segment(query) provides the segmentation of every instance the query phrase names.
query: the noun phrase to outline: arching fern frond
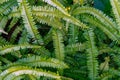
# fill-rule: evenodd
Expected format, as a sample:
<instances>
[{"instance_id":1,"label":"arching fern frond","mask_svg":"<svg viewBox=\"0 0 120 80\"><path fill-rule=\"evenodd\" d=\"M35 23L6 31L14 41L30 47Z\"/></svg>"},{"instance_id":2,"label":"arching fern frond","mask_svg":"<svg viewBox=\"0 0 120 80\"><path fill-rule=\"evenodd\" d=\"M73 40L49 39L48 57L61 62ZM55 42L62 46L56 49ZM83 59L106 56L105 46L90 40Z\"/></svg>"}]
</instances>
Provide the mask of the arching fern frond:
<instances>
[{"instance_id":1,"label":"arching fern frond","mask_svg":"<svg viewBox=\"0 0 120 80\"><path fill-rule=\"evenodd\" d=\"M17 3L17 1L15 0L10 0L6 2L5 1L2 5L1 3L0 10L0 15L4 15L2 14L6 15L11 11L12 7L14 7Z\"/></svg>"},{"instance_id":2,"label":"arching fern frond","mask_svg":"<svg viewBox=\"0 0 120 80\"><path fill-rule=\"evenodd\" d=\"M99 20L101 21L99 22L103 22L101 23L107 26L109 26L109 28L116 31L117 32L118 31L115 23L112 19L107 16L102 12L101 11L91 7L80 7L76 8L73 12L73 15L86 14L84 13L90 14L95 17Z\"/></svg>"},{"instance_id":3,"label":"arching fern frond","mask_svg":"<svg viewBox=\"0 0 120 80\"><path fill-rule=\"evenodd\" d=\"M18 35L22 30L23 28L20 26L18 26L14 31L11 36L10 41L10 43L14 43Z\"/></svg>"},{"instance_id":4,"label":"arching fern frond","mask_svg":"<svg viewBox=\"0 0 120 80\"><path fill-rule=\"evenodd\" d=\"M65 8L59 1L55 0L42 0L45 2L55 7L63 13L68 16L70 16Z\"/></svg>"},{"instance_id":5,"label":"arching fern frond","mask_svg":"<svg viewBox=\"0 0 120 80\"><path fill-rule=\"evenodd\" d=\"M3 4L5 2L10 1L8 0L1 0L0 3L1 4Z\"/></svg>"},{"instance_id":6,"label":"arching fern frond","mask_svg":"<svg viewBox=\"0 0 120 80\"><path fill-rule=\"evenodd\" d=\"M117 32L111 29L107 27L109 26L107 26L102 24L98 21L99 20L91 16L86 16L84 17L85 19L83 20L91 24L96 27L97 27L103 31L108 37L114 41L118 41L119 39L119 35L115 33Z\"/></svg>"},{"instance_id":7,"label":"arching fern frond","mask_svg":"<svg viewBox=\"0 0 120 80\"><path fill-rule=\"evenodd\" d=\"M22 44L18 45L9 45L1 46L0 49L0 55L5 55L3 54L9 53L13 51L16 51L21 49L32 48L40 48L42 46L31 45L25 44Z\"/></svg>"},{"instance_id":8,"label":"arching fern frond","mask_svg":"<svg viewBox=\"0 0 120 80\"><path fill-rule=\"evenodd\" d=\"M86 48L85 44L80 43L76 43L74 44L70 44L65 47L65 53L72 54L70 53L74 53L78 51L82 51Z\"/></svg>"},{"instance_id":9,"label":"arching fern frond","mask_svg":"<svg viewBox=\"0 0 120 80\"><path fill-rule=\"evenodd\" d=\"M87 54L88 52L87 57L88 61L87 59L87 65L89 72L89 74L88 75L91 80L96 80L98 73L98 63L96 58L98 54L97 47L96 49L95 42L94 37L95 39L94 34L94 33L92 29L88 30L85 34L86 39L88 40L86 44L86 46L88 47L87 50Z\"/></svg>"},{"instance_id":10,"label":"arching fern frond","mask_svg":"<svg viewBox=\"0 0 120 80\"><path fill-rule=\"evenodd\" d=\"M54 16L54 18L42 16L36 16L34 17L38 20L37 21L43 24L48 24L48 25L58 29L62 29L63 26L65 26L61 23L59 18L55 18ZM55 23L57 24L54 24Z\"/></svg>"},{"instance_id":11,"label":"arching fern frond","mask_svg":"<svg viewBox=\"0 0 120 80\"><path fill-rule=\"evenodd\" d=\"M24 66L28 66L31 67L29 66L34 67L48 67L61 69L68 68L68 66L63 62L57 59L51 58L44 58L46 57L42 58L41 56L31 56L33 57L29 57L21 59L20 59L17 61L13 63L0 67L1 70L3 70L13 66L21 66L19 65Z\"/></svg>"},{"instance_id":12,"label":"arching fern frond","mask_svg":"<svg viewBox=\"0 0 120 80\"><path fill-rule=\"evenodd\" d=\"M110 2L112 6L112 10L114 14L118 27L119 33L120 31L120 11L119 6L120 8L120 2L117 0L110 0Z\"/></svg>"},{"instance_id":13,"label":"arching fern frond","mask_svg":"<svg viewBox=\"0 0 120 80\"><path fill-rule=\"evenodd\" d=\"M45 71L38 69L32 69L28 67L18 66L14 67L11 67L7 69L1 73L0 74L0 80L12 80L17 76L19 76L23 74L28 74L38 76L44 76L53 78L58 79L62 78L57 74L49 71Z\"/></svg>"},{"instance_id":14,"label":"arching fern frond","mask_svg":"<svg viewBox=\"0 0 120 80\"><path fill-rule=\"evenodd\" d=\"M64 55L64 50L63 37L62 33L58 30L55 30L54 28L53 33L53 42L55 50L55 57L60 60L62 60L60 61L64 60L65 54Z\"/></svg>"},{"instance_id":15,"label":"arching fern frond","mask_svg":"<svg viewBox=\"0 0 120 80\"><path fill-rule=\"evenodd\" d=\"M31 37L35 39L37 43L42 44L43 44L43 41L41 36L38 31L33 18L32 16L31 9L28 3L24 0L22 0L21 5L21 13L25 26L25 27L27 31L30 35Z\"/></svg>"},{"instance_id":16,"label":"arching fern frond","mask_svg":"<svg viewBox=\"0 0 120 80\"><path fill-rule=\"evenodd\" d=\"M75 18L71 16L68 16L62 13L58 10L55 8L48 6L46 6L42 7L44 6L40 6L38 7L33 7L32 10L33 15L40 16L42 16L49 17L47 16L51 17L55 17L64 19L64 20L76 25L81 27L84 28L89 28L87 26Z\"/></svg>"},{"instance_id":17,"label":"arching fern frond","mask_svg":"<svg viewBox=\"0 0 120 80\"><path fill-rule=\"evenodd\" d=\"M4 62L4 63L8 64L13 63L11 61L1 56L0 57L0 61Z\"/></svg>"}]
</instances>

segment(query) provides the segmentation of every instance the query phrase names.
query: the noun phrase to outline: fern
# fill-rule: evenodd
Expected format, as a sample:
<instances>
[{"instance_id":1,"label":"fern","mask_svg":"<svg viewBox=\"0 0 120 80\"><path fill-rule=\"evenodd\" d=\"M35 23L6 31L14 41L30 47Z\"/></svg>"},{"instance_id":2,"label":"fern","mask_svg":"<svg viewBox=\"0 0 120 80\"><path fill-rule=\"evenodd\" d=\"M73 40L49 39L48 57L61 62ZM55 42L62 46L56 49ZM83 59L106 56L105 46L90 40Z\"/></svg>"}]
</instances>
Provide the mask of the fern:
<instances>
[{"instance_id":1,"label":"fern","mask_svg":"<svg viewBox=\"0 0 120 80\"><path fill-rule=\"evenodd\" d=\"M110 0L110 2L112 6L112 11L113 11L118 27L118 30L120 30L120 10L119 7L120 7L120 4L118 0ZM120 31L119 32L120 32Z\"/></svg>"},{"instance_id":2,"label":"fern","mask_svg":"<svg viewBox=\"0 0 120 80\"><path fill-rule=\"evenodd\" d=\"M0 55L5 55L3 54L9 53L13 51L16 51L21 49L30 48L40 48L40 46L36 46L24 44L22 45L23 44L19 45L9 45L1 46L0 49Z\"/></svg>"},{"instance_id":3,"label":"fern","mask_svg":"<svg viewBox=\"0 0 120 80\"><path fill-rule=\"evenodd\" d=\"M11 80L15 78L15 76L18 76L24 74L28 74L38 76L45 76L53 78L60 79L60 76L54 73L50 72L37 69L32 69L28 67L18 66L14 67L12 67L7 69L0 74L0 79L2 80L6 80L10 79Z\"/></svg>"},{"instance_id":4,"label":"fern","mask_svg":"<svg viewBox=\"0 0 120 80\"><path fill-rule=\"evenodd\" d=\"M2 14L7 15L16 4L17 3L16 0L10 0L6 2L2 4L1 3L0 10L0 15L4 15Z\"/></svg>"},{"instance_id":5,"label":"fern","mask_svg":"<svg viewBox=\"0 0 120 80\"><path fill-rule=\"evenodd\" d=\"M87 31L86 34L86 39L88 40L86 44L87 44L88 48L87 49L87 54L88 52L87 57L88 61L87 59L87 64L89 72L89 74L88 74L90 79L92 80L96 80L98 73L98 63L96 58L98 54L98 51L95 45L95 44L94 40L95 42L94 37L94 33L92 29L91 29Z\"/></svg>"},{"instance_id":6,"label":"fern","mask_svg":"<svg viewBox=\"0 0 120 80\"><path fill-rule=\"evenodd\" d=\"M96 19L91 16L87 16L86 18L85 16L85 21L93 25L94 26L95 26L102 30L108 37L114 41L119 41L119 35L115 33L117 32L115 31L110 29L98 21L98 19Z\"/></svg>"},{"instance_id":7,"label":"fern","mask_svg":"<svg viewBox=\"0 0 120 80\"><path fill-rule=\"evenodd\" d=\"M61 32L58 30L53 30L53 39L54 43L52 44L54 44L55 52L55 57L60 60L62 60L60 61L64 60L64 55L65 57L64 50L63 37Z\"/></svg>"},{"instance_id":8,"label":"fern","mask_svg":"<svg viewBox=\"0 0 120 80\"><path fill-rule=\"evenodd\" d=\"M63 62L53 58L50 58L46 59L48 58L43 58L39 56L31 56L33 57L22 58L24 59L19 59L19 60L15 62L1 67L0 69L2 69L3 70L13 66L20 66L20 65L24 66L28 66L31 67L29 66L34 67L49 67L61 69L68 68L68 66Z\"/></svg>"},{"instance_id":9,"label":"fern","mask_svg":"<svg viewBox=\"0 0 120 80\"><path fill-rule=\"evenodd\" d=\"M28 3L26 1L22 1L21 4L21 14L23 18L25 26L25 27L27 31L32 37L33 39L34 37L36 41L37 39L37 43L42 44L43 44L43 42L42 38L39 33L35 25L35 23L32 16L31 10Z\"/></svg>"},{"instance_id":10,"label":"fern","mask_svg":"<svg viewBox=\"0 0 120 80\"><path fill-rule=\"evenodd\" d=\"M48 6L44 7L38 6L40 7L33 7L32 13L37 16L45 16L49 17L47 16L52 17L63 18L63 19L76 25L84 28L87 28L87 26L78 20L71 16L69 16L65 15L56 9ZM57 13L57 14L56 15L56 13Z\"/></svg>"},{"instance_id":11,"label":"fern","mask_svg":"<svg viewBox=\"0 0 120 80\"><path fill-rule=\"evenodd\" d=\"M70 53L74 53L78 51L82 51L86 48L85 44L80 43L76 43L74 44L70 44L65 47L65 53L72 54Z\"/></svg>"},{"instance_id":12,"label":"fern","mask_svg":"<svg viewBox=\"0 0 120 80\"><path fill-rule=\"evenodd\" d=\"M90 14L95 17L101 22L103 22L101 23L107 26L110 26L108 27L116 32L118 31L115 23L112 19L107 16L102 12L94 8L90 7L79 7L73 11L73 15L84 14L82 13L86 14L84 13Z\"/></svg>"},{"instance_id":13,"label":"fern","mask_svg":"<svg viewBox=\"0 0 120 80\"><path fill-rule=\"evenodd\" d=\"M46 2L51 5L55 7L65 14L65 15L70 16L64 6L60 4L57 0L44 0L42 1Z\"/></svg>"}]
</instances>

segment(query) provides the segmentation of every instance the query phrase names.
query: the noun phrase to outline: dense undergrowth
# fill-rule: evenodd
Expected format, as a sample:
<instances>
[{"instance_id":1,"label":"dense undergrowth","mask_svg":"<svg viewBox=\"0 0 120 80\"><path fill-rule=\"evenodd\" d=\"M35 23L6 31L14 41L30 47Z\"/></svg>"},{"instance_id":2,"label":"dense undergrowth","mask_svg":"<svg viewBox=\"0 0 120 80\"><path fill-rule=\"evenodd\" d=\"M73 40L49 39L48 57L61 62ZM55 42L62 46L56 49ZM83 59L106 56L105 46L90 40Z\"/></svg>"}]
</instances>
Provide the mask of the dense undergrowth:
<instances>
[{"instance_id":1,"label":"dense undergrowth","mask_svg":"<svg viewBox=\"0 0 120 80\"><path fill-rule=\"evenodd\" d=\"M97 9L99 5L96 6L94 0L0 0L0 80L119 80L120 78L120 20L120 0L107 0L108 7L105 3L104 9L99 10ZM97 0L103 2L104 4L104 0Z\"/></svg>"}]
</instances>

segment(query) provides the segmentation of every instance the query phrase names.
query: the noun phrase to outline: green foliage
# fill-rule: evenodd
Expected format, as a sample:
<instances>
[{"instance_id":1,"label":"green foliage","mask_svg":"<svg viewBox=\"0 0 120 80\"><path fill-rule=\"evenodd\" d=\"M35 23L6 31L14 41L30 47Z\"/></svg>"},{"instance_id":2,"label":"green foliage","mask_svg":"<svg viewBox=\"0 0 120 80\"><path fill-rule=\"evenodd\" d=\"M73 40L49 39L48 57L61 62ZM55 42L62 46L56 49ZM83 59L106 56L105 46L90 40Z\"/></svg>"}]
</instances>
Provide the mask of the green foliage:
<instances>
[{"instance_id":1,"label":"green foliage","mask_svg":"<svg viewBox=\"0 0 120 80\"><path fill-rule=\"evenodd\" d=\"M110 8L105 10L113 10L109 11L109 15L106 11L101 11L93 7L93 0L1 0L0 3L0 80L120 80L120 64L119 60L120 54L120 19L119 21L120 15L120 0L110 0Z\"/></svg>"}]
</instances>

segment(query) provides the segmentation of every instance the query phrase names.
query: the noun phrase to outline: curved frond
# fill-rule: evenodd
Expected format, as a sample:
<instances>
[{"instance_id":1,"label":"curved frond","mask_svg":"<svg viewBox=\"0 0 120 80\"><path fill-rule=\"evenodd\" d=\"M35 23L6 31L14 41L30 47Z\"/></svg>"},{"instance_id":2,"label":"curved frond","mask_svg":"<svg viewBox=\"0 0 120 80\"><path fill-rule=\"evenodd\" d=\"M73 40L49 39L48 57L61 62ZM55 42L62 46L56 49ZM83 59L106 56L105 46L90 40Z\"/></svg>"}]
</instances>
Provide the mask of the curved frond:
<instances>
[{"instance_id":1,"label":"curved frond","mask_svg":"<svg viewBox=\"0 0 120 80\"><path fill-rule=\"evenodd\" d=\"M99 20L101 20L99 21L103 23L102 24L109 26L109 28L116 31L117 32L118 31L115 23L112 19L107 16L102 12L101 11L91 7L80 7L76 8L73 12L73 15L76 15L85 13L90 14L95 17Z\"/></svg>"},{"instance_id":2,"label":"curved frond","mask_svg":"<svg viewBox=\"0 0 120 80\"><path fill-rule=\"evenodd\" d=\"M70 16L65 8L59 1L55 0L42 0L45 2L55 7L63 13L68 16Z\"/></svg>"},{"instance_id":3,"label":"curved frond","mask_svg":"<svg viewBox=\"0 0 120 80\"><path fill-rule=\"evenodd\" d=\"M85 33L86 40L87 39L88 40L86 44L87 47L88 45L87 54L88 52L87 57L88 61L87 59L87 65L89 72L89 74L88 75L91 80L96 80L98 73L98 63L96 58L98 54L98 51L95 45L94 34L93 30L91 29L89 30Z\"/></svg>"},{"instance_id":4,"label":"curved frond","mask_svg":"<svg viewBox=\"0 0 120 80\"><path fill-rule=\"evenodd\" d=\"M74 44L70 44L65 47L65 53L71 54L72 53L76 52L77 51L81 51L85 49L86 48L85 44L80 43L76 43Z\"/></svg>"},{"instance_id":5,"label":"curved frond","mask_svg":"<svg viewBox=\"0 0 120 80\"><path fill-rule=\"evenodd\" d=\"M16 0L10 0L6 2L4 2L4 3L0 5L0 15L1 15L5 14L6 16L17 3ZM1 1L0 0L0 2L1 2Z\"/></svg>"},{"instance_id":6,"label":"curved frond","mask_svg":"<svg viewBox=\"0 0 120 80\"><path fill-rule=\"evenodd\" d=\"M37 7L34 6L32 9L32 11L33 15L40 16L51 17L55 18L54 17L65 19L64 20L76 25L81 27L84 28L89 28L87 26L75 18L74 17L65 15L55 8L48 6L43 6L45 7L41 6Z\"/></svg>"},{"instance_id":7,"label":"curved frond","mask_svg":"<svg viewBox=\"0 0 120 80\"><path fill-rule=\"evenodd\" d=\"M28 3L24 0L22 0L21 5L21 14L24 21L25 27L27 31L30 35L30 37L31 35L33 39L34 37L36 41L37 40L36 42L40 44L43 44L43 41L41 36L38 31L33 18L32 16L31 9Z\"/></svg>"},{"instance_id":8,"label":"curved frond","mask_svg":"<svg viewBox=\"0 0 120 80\"><path fill-rule=\"evenodd\" d=\"M117 0L110 0L110 2L112 6L112 10L114 14L118 27L119 33L120 31L120 11L119 6L120 8L120 2Z\"/></svg>"},{"instance_id":9,"label":"curved frond","mask_svg":"<svg viewBox=\"0 0 120 80\"><path fill-rule=\"evenodd\" d=\"M64 55L64 50L63 37L62 33L58 30L53 30L53 42L55 50L55 57L58 59L62 61L63 59L64 61L65 53Z\"/></svg>"},{"instance_id":10,"label":"curved frond","mask_svg":"<svg viewBox=\"0 0 120 80\"><path fill-rule=\"evenodd\" d=\"M8 68L8 67L17 66L21 66L19 65L24 66L38 67L48 67L61 69L68 68L68 66L63 62L59 60L52 58L44 58L46 57L42 58L41 56L31 56L33 57L29 57L21 59L20 59L14 63L9 64L5 66L2 66L0 69L3 69L1 70Z\"/></svg>"},{"instance_id":11,"label":"curved frond","mask_svg":"<svg viewBox=\"0 0 120 80\"><path fill-rule=\"evenodd\" d=\"M13 51L16 51L21 49L32 48L40 48L42 46L31 45L25 44L22 44L18 45L9 45L1 46L0 49L0 55L5 55L3 54L9 53Z\"/></svg>"},{"instance_id":12,"label":"curved frond","mask_svg":"<svg viewBox=\"0 0 120 80\"><path fill-rule=\"evenodd\" d=\"M95 17L90 16L86 16L84 20L89 23L92 24L92 25L97 27L103 31L108 37L114 41L118 41L119 39L119 35L115 33L117 32L113 30L109 28L108 27L108 26L101 24L98 20L98 19L93 18Z\"/></svg>"},{"instance_id":13,"label":"curved frond","mask_svg":"<svg viewBox=\"0 0 120 80\"><path fill-rule=\"evenodd\" d=\"M1 4L3 4L5 2L10 1L8 0L1 0L0 3Z\"/></svg>"},{"instance_id":14,"label":"curved frond","mask_svg":"<svg viewBox=\"0 0 120 80\"><path fill-rule=\"evenodd\" d=\"M58 79L62 78L57 74L49 71L45 71L37 69L32 69L28 67L18 66L14 67L11 67L7 69L1 73L0 74L0 80L12 80L17 76L23 75L24 74L28 74L38 76L45 76L57 79Z\"/></svg>"}]
</instances>

